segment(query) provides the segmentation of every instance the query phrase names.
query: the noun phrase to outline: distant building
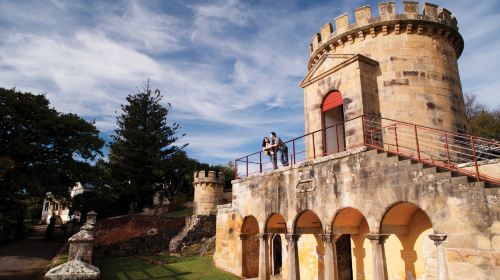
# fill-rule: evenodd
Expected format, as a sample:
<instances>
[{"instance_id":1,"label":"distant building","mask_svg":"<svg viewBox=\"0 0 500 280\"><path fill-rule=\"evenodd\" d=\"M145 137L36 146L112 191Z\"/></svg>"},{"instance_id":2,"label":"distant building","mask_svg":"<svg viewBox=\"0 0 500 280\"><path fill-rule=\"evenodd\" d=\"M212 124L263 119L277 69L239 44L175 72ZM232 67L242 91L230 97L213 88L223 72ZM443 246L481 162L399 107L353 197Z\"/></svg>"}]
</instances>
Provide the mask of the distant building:
<instances>
[{"instance_id":1,"label":"distant building","mask_svg":"<svg viewBox=\"0 0 500 280\"><path fill-rule=\"evenodd\" d=\"M56 223L63 224L69 221L73 218L80 219L80 213L74 213L70 217L69 210L70 203L67 199L54 196L51 192L47 192L44 200L42 212L41 219L40 223L48 224L50 218L54 215L56 218ZM82 184L81 182L77 182L74 187L70 191L70 198L72 198L79 194L89 191L95 191L95 186L91 184Z\"/></svg>"}]
</instances>

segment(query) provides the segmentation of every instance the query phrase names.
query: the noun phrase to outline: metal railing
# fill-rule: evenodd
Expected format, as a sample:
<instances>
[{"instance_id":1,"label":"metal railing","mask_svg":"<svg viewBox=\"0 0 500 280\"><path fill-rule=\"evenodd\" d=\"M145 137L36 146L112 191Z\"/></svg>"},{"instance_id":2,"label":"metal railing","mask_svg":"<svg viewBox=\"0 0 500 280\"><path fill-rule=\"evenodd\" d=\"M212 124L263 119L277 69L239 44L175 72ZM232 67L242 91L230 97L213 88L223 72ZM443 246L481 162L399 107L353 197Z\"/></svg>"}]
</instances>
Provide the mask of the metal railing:
<instances>
[{"instance_id":1,"label":"metal railing","mask_svg":"<svg viewBox=\"0 0 500 280\"><path fill-rule=\"evenodd\" d=\"M363 115L298 137L285 142L288 148L288 163L292 165L305 161L338 153L357 147L366 146L390 153L413 159L419 162L456 172L482 180L488 181L500 185L500 175L487 175L482 168L485 164L500 161L500 141L477 137L460 133L446 131L385 118ZM274 151L278 156L274 158L266 155L262 150L235 160L236 178L243 178L253 174L265 172L273 169L272 160L276 158L278 167L283 165L280 161L281 152ZM347 138L345 131L350 132Z\"/></svg>"}]
</instances>

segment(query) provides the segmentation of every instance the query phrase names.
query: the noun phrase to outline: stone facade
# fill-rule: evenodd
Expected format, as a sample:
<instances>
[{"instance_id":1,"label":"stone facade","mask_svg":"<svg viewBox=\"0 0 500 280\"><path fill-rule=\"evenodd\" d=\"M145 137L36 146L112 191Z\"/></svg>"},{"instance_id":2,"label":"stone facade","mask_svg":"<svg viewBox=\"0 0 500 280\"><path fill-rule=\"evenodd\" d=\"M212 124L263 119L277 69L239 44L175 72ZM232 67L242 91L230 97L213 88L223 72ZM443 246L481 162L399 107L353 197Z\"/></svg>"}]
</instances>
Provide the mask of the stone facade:
<instances>
[{"instance_id":1,"label":"stone facade","mask_svg":"<svg viewBox=\"0 0 500 280\"><path fill-rule=\"evenodd\" d=\"M325 248L336 236L349 234L351 238L353 279L385 279L376 276L377 266L372 258L380 261L380 266L386 268L389 279L438 279L439 269L446 269L449 279L494 279L500 275L498 260L500 256L500 192L498 188L485 188L483 183L470 183L465 176L455 177L449 172L439 172L433 167L428 167L372 150L366 151L348 151L348 152L319 159L272 172L263 176L255 176L233 181L233 204L219 206L217 221L215 263L217 267L240 276L258 276L259 234L280 234L284 239L289 235L297 235L298 256L295 262L288 260L290 253L282 255L283 279L295 279L288 276L291 270L286 270L286 265L300 263L300 279L334 279L323 278L326 272L327 253ZM448 237L440 245L445 259L441 267L437 266L438 249L429 238L434 233L444 234ZM388 235L385 244L385 258L375 252L381 235ZM244 228L247 220L255 219L257 226L249 230ZM273 222L273 215L279 215L284 223ZM283 242L283 251L287 252L290 243ZM268 250L267 261L265 266L272 266ZM376 240L375 245L371 244L370 235Z\"/></svg>"},{"instance_id":2,"label":"stone facade","mask_svg":"<svg viewBox=\"0 0 500 280\"><path fill-rule=\"evenodd\" d=\"M403 1L403 14L397 14L394 2L379 3L379 16L372 16L369 5L355 10L355 22L350 25L347 13L335 18L335 31L329 22L313 38L309 47L308 73L300 85L304 88L305 130L311 137L306 138L306 161L291 166L234 180L232 203L217 206L215 266L241 277L267 279L274 274L283 279L374 279L378 280L397 279L500 279L500 189L495 185L478 182L478 178L463 176L437 168L433 162L420 163L420 154L432 154L435 148L411 143L414 139L400 139L399 145L417 149L418 158L410 159L367 148L366 138L367 117L379 117L378 129L385 129L385 120L401 121L450 132L466 132L464 107L457 60L465 46L455 18L446 10L429 3L423 3L423 10L420 14L417 1ZM328 150L327 130L325 113L332 109L341 109L341 121L337 115L328 115L335 128L337 153L331 154ZM495 171L495 162L481 168ZM459 147L453 153L458 154L465 148ZM475 168L466 164L458 168ZM342 124L339 133L336 121ZM380 141L387 144L383 134Z\"/></svg>"}]
</instances>

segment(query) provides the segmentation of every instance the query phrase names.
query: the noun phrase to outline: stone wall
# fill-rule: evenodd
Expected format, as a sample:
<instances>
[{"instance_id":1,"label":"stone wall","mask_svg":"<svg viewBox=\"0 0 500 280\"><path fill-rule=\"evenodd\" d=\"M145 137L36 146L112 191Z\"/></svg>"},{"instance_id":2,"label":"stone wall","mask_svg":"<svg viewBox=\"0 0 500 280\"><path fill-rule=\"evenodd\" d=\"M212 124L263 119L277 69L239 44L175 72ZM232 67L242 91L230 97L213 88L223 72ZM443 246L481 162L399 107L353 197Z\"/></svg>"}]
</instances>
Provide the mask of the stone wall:
<instances>
[{"instance_id":1,"label":"stone wall","mask_svg":"<svg viewBox=\"0 0 500 280\"><path fill-rule=\"evenodd\" d=\"M350 230L351 234L359 233L360 229L349 227L334 227L333 222L344 209L355 209L366 221L367 232L375 234L390 234L401 240L405 232L411 232L412 223L408 220L399 225L395 217L393 225L381 226L384 218L393 206L404 203L422 211L431 223L430 232L446 234L448 238L444 242L445 262L450 279L493 279L500 276L498 261L500 257L500 193L498 188L485 188L483 183L469 182L467 177L455 177L449 172L438 172L437 168L428 167L372 150L364 152L357 150L348 155L338 155L327 157L286 168L267 174L233 181L233 204L219 206L217 220L215 263L217 267L242 276L242 225L246 217L255 217L258 223L259 234L266 233L266 224L271 214L278 213L285 218L287 234L295 233L299 216L307 210L316 214L320 222L321 234L334 234L340 230ZM429 263L424 267L413 269L419 272L418 278L424 273L437 278L437 254L434 246L433 251L425 252L418 248L418 254ZM365 249L362 263L364 276L368 279L374 270L371 261L371 244L363 235L360 243ZM403 258L397 244L388 241L387 254ZM418 246L432 243L428 236L423 236ZM353 253L353 261L360 264ZM404 277L405 269L404 264L401 269Z\"/></svg>"}]
</instances>

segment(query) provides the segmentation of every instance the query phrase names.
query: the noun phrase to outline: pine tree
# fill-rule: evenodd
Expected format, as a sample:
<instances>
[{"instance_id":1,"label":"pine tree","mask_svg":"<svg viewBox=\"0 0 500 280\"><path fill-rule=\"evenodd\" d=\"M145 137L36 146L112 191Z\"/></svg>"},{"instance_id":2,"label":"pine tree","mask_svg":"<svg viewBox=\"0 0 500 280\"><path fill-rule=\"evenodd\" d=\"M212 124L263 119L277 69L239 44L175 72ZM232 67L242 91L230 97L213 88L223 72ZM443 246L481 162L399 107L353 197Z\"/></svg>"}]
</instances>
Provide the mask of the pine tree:
<instances>
[{"instance_id":1,"label":"pine tree","mask_svg":"<svg viewBox=\"0 0 500 280\"><path fill-rule=\"evenodd\" d=\"M109 158L113 177L121 191L121 201L126 205L133 205L133 211L139 211L146 206L151 206L154 194L161 186L165 173L165 165L169 158L179 150L183 148L173 145L179 139L176 134L180 127L176 122L169 126L167 116L171 107L168 103L166 108L160 104L163 97L158 89L153 91L148 80L142 91L134 95L126 96L127 104L121 106L122 112L117 118L117 128L112 136L111 148Z\"/></svg>"}]
</instances>

